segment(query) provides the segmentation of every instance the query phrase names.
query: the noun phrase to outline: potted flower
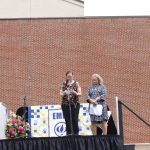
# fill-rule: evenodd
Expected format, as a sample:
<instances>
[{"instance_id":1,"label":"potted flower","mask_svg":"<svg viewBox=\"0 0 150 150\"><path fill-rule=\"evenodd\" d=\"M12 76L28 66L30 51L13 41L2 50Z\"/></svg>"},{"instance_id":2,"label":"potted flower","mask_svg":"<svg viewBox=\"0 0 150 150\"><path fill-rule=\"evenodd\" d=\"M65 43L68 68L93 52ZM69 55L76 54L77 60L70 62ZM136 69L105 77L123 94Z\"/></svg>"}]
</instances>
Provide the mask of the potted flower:
<instances>
[{"instance_id":1,"label":"potted flower","mask_svg":"<svg viewBox=\"0 0 150 150\"><path fill-rule=\"evenodd\" d=\"M15 138L27 137L30 130L30 126L29 123L26 122L26 124L22 117L19 116L12 112L12 114L11 112L8 118L8 120L6 124L6 128L5 133L6 137L10 139Z\"/></svg>"}]
</instances>

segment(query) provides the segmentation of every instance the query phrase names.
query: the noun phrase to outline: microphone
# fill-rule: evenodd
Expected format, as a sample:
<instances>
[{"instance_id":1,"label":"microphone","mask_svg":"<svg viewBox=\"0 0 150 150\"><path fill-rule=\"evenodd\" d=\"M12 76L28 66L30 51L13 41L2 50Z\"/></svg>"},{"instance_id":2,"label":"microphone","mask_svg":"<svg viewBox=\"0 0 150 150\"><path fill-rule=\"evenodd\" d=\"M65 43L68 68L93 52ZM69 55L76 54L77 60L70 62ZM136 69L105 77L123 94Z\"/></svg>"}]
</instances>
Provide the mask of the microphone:
<instances>
[{"instance_id":1,"label":"microphone","mask_svg":"<svg viewBox=\"0 0 150 150\"><path fill-rule=\"evenodd\" d=\"M68 88L70 85L70 80L66 80L66 84Z\"/></svg>"},{"instance_id":2,"label":"microphone","mask_svg":"<svg viewBox=\"0 0 150 150\"><path fill-rule=\"evenodd\" d=\"M68 86L69 88L71 83L69 79L68 84Z\"/></svg>"}]
</instances>

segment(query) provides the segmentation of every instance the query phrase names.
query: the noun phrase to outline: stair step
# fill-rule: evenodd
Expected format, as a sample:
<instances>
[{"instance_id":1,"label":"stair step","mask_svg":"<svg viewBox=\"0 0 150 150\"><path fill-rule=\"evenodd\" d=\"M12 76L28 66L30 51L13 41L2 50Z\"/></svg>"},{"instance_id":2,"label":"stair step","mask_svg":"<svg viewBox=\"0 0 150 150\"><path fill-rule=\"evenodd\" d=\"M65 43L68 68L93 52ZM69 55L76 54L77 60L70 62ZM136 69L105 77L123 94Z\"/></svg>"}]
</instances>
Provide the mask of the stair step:
<instances>
[{"instance_id":1,"label":"stair step","mask_svg":"<svg viewBox=\"0 0 150 150\"><path fill-rule=\"evenodd\" d=\"M125 144L125 150L150 150L150 143L138 143L136 144Z\"/></svg>"}]
</instances>

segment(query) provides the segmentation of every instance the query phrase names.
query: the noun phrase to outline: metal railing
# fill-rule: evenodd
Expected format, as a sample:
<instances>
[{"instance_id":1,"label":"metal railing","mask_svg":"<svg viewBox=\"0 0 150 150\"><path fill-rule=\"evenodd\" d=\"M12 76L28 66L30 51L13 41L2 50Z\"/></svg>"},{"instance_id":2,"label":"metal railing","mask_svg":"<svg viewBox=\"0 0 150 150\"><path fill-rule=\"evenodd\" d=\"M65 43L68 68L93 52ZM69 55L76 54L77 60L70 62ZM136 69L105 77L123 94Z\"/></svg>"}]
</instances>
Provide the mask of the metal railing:
<instances>
[{"instance_id":1,"label":"metal railing","mask_svg":"<svg viewBox=\"0 0 150 150\"><path fill-rule=\"evenodd\" d=\"M73 0L79 2L83 4L84 4L84 0Z\"/></svg>"},{"instance_id":2,"label":"metal railing","mask_svg":"<svg viewBox=\"0 0 150 150\"><path fill-rule=\"evenodd\" d=\"M124 139L123 126L123 111L122 110L123 106L129 111L133 114L134 114L135 117L136 115L137 119L138 119L142 122L149 127L150 127L150 124L147 122L141 117L130 108L128 106L118 99L118 97L116 97L116 108L117 122L117 134L121 136L124 143Z\"/></svg>"}]
</instances>

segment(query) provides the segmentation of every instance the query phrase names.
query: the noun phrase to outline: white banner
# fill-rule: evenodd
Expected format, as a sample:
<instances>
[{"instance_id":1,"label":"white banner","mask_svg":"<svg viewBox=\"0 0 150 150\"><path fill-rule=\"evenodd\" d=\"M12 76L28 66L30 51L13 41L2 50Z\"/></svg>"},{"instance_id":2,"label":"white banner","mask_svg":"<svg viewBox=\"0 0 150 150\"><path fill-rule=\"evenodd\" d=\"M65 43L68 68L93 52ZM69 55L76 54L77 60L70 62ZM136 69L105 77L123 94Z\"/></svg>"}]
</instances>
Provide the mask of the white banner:
<instances>
[{"instance_id":1,"label":"white banner","mask_svg":"<svg viewBox=\"0 0 150 150\"><path fill-rule=\"evenodd\" d=\"M64 118L63 119L63 114L61 109L49 109L49 135L50 137L65 136L66 134L66 126Z\"/></svg>"}]
</instances>

